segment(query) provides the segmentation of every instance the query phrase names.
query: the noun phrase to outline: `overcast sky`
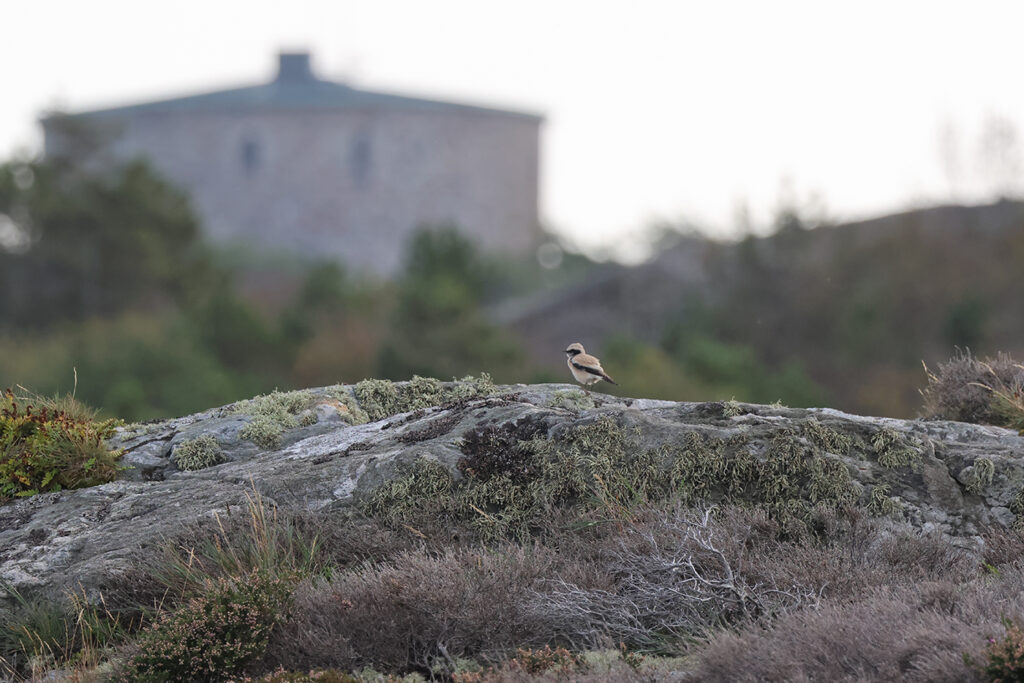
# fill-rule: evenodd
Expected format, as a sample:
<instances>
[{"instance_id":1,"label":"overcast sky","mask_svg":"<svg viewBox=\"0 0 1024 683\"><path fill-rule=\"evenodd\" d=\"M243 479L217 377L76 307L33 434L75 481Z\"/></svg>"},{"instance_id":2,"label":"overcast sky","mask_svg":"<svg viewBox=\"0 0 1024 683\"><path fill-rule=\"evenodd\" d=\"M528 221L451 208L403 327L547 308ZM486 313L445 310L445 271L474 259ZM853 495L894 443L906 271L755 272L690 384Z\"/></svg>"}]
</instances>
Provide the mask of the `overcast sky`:
<instances>
[{"instance_id":1,"label":"overcast sky","mask_svg":"<svg viewBox=\"0 0 1024 683\"><path fill-rule=\"evenodd\" d=\"M755 226L767 223L784 195L803 203L815 196L833 218L861 217L940 201L987 201L998 188L1019 190L1024 126L1024 3L1013 1L755 2L585 2L526 0L502 3L473 1L189 0L158 4L131 0L0 0L0 156L40 147L36 116L47 108L83 109L264 81L274 73L278 49L310 49L318 75L365 88L529 109L545 114L542 203L544 221L557 232L589 245L618 241L657 221L688 221L723 233L734 229L744 204Z\"/></svg>"}]
</instances>

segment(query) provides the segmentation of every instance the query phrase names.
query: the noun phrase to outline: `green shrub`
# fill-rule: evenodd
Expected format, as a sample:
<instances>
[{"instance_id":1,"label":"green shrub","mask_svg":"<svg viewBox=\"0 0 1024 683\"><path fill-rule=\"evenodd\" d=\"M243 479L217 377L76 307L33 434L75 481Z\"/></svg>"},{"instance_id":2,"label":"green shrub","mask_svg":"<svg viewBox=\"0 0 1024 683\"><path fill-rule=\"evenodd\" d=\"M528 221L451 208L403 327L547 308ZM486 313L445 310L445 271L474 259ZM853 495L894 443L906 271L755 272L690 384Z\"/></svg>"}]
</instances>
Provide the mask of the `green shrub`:
<instances>
[{"instance_id":1,"label":"green shrub","mask_svg":"<svg viewBox=\"0 0 1024 683\"><path fill-rule=\"evenodd\" d=\"M981 669L990 681L1001 682L1024 681L1024 632L1016 623L1009 619L1004 619L1005 634L1001 640L989 637L985 655L987 659Z\"/></svg>"},{"instance_id":2,"label":"green shrub","mask_svg":"<svg viewBox=\"0 0 1024 683\"><path fill-rule=\"evenodd\" d=\"M0 499L12 496L30 496L38 493L91 486L114 481L120 469L117 463L123 451L111 451L104 441L113 435L119 421L111 420L95 421L95 412L70 399L48 399L37 396L16 396L10 389L0 395Z\"/></svg>"},{"instance_id":3,"label":"green shrub","mask_svg":"<svg viewBox=\"0 0 1024 683\"><path fill-rule=\"evenodd\" d=\"M202 469L223 463L227 460L220 446L212 435L204 434L194 439L186 440L177 445L171 458L175 465L181 470L190 471Z\"/></svg>"},{"instance_id":4,"label":"green shrub","mask_svg":"<svg viewBox=\"0 0 1024 683\"><path fill-rule=\"evenodd\" d=\"M272 629L287 618L295 581L293 577L268 578L259 571L238 579L221 579L208 583L204 592L173 612L166 613L141 633L134 645L134 653L115 676L118 681L154 680L159 681L225 681L248 662L262 654L266 648Z\"/></svg>"}]
</instances>

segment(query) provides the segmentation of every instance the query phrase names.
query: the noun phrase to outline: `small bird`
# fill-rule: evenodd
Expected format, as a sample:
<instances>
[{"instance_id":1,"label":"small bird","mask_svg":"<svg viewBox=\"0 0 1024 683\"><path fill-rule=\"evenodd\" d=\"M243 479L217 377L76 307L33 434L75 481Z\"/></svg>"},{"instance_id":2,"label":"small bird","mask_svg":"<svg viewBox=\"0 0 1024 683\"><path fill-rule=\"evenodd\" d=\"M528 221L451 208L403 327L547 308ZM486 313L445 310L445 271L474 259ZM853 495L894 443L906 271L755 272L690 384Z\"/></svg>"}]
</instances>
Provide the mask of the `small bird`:
<instances>
[{"instance_id":1,"label":"small bird","mask_svg":"<svg viewBox=\"0 0 1024 683\"><path fill-rule=\"evenodd\" d=\"M599 359L586 353L584 347L577 342L569 345L565 351L568 357L567 364L575 379L586 387L603 379L613 384L617 384L602 368Z\"/></svg>"}]
</instances>

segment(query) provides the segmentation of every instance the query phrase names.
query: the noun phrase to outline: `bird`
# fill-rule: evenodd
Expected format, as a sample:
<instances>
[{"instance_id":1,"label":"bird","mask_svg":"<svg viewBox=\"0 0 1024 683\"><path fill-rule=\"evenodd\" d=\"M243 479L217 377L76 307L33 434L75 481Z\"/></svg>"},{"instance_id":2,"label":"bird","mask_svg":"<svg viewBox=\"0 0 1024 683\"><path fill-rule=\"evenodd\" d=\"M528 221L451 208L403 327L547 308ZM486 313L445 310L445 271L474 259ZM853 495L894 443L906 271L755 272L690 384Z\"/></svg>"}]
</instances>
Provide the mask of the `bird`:
<instances>
[{"instance_id":1,"label":"bird","mask_svg":"<svg viewBox=\"0 0 1024 683\"><path fill-rule=\"evenodd\" d=\"M586 387L603 379L613 384L617 384L602 368L599 359L586 353L584 347L578 341L569 345L565 351L567 355L567 364L575 379Z\"/></svg>"}]
</instances>

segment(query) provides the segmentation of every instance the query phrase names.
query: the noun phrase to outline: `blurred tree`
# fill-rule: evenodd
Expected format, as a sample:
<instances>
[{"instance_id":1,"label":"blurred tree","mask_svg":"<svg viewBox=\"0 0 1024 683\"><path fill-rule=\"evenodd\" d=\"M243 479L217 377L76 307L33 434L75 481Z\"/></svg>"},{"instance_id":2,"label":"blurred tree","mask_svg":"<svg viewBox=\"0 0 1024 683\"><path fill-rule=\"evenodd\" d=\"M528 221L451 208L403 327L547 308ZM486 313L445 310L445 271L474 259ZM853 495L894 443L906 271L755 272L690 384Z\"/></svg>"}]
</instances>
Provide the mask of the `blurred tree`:
<instances>
[{"instance_id":1,"label":"blurred tree","mask_svg":"<svg viewBox=\"0 0 1024 683\"><path fill-rule=\"evenodd\" d=\"M158 177L145 163L139 161L107 167L88 167L73 157L61 156L45 161L13 161L0 165L0 212L20 235L17 249L4 249L0 241L0 324L9 327L43 327L60 321L86 319L94 315L109 316L121 310L151 308L171 303L183 303L209 283L211 270L200 240L199 227L184 195Z\"/></svg>"},{"instance_id":2,"label":"blurred tree","mask_svg":"<svg viewBox=\"0 0 1024 683\"><path fill-rule=\"evenodd\" d=\"M481 304L492 281L486 261L478 252L474 244L460 234L454 226L418 230L410 240L404 272L398 282L398 299L390 331L378 357L379 376L398 379L417 374L445 379L471 373L488 372L497 379L520 380L522 371L522 358L518 349L504 333L485 319Z\"/></svg>"}]
</instances>

